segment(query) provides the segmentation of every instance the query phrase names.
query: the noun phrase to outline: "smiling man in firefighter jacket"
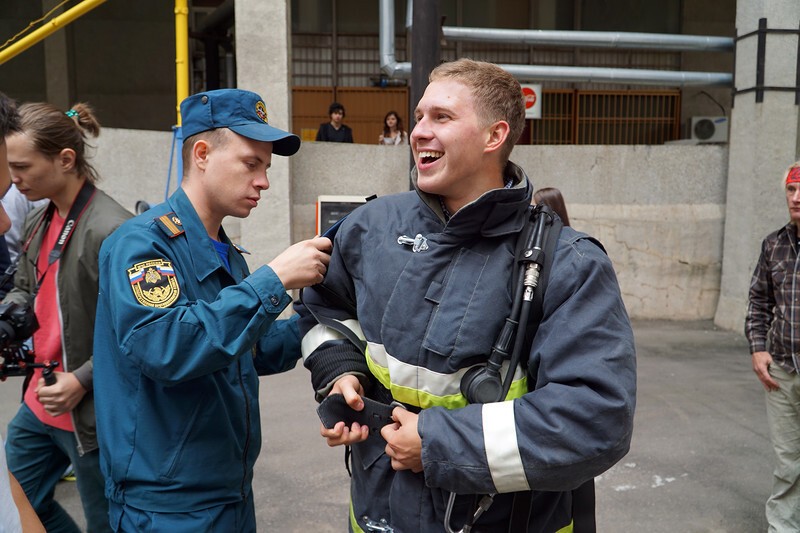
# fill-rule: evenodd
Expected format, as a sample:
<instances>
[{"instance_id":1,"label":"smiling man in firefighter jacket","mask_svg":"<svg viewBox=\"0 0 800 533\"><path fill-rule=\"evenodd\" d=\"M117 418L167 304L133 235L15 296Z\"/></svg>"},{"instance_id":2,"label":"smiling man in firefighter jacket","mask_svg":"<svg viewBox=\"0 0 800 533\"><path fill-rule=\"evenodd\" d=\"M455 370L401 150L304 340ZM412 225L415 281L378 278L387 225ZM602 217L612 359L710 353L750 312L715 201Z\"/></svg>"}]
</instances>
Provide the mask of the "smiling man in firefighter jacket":
<instances>
[{"instance_id":1,"label":"smiling man in firefighter jacket","mask_svg":"<svg viewBox=\"0 0 800 533\"><path fill-rule=\"evenodd\" d=\"M456 493L449 526L457 530L474 514L480 495L498 493L490 507L476 521L473 531L525 531L549 533L572 530L572 490L606 470L626 454L631 438L635 399L635 358L632 332L611 263L598 245L566 226L560 234L543 305L543 317L524 364L516 369L507 402L468 404L460 390L461 378L470 367L484 364L511 306L512 272L517 237L526 220L533 187L521 169L507 160L525 118L518 82L493 64L461 60L436 67L416 111L416 126L410 138L417 168L411 175L417 191L379 198L357 209L343 223L336 236L329 269L323 284L304 291L300 325L305 366L310 369L317 400L339 392L356 411L363 407L362 395L382 403L400 402L392 413L395 422L372 434L366 425L340 423L320 431L330 445L352 445L350 531L374 531L386 524L396 532L443 532L450 493ZM308 310L348 326L367 342L364 353L335 329L318 324Z\"/></svg>"}]
</instances>

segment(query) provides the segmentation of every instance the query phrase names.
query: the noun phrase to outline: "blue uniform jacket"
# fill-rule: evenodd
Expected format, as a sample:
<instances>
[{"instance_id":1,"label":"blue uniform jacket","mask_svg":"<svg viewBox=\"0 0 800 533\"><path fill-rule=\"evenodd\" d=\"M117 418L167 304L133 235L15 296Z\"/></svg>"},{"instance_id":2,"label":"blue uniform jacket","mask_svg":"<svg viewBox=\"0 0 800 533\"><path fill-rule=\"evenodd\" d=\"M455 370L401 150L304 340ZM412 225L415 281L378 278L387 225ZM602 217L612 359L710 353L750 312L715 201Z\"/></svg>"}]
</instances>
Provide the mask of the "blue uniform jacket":
<instances>
[{"instance_id":1,"label":"blue uniform jacket","mask_svg":"<svg viewBox=\"0 0 800 533\"><path fill-rule=\"evenodd\" d=\"M99 257L100 283L94 344L94 388L102 466L108 499L140 509L159 512L187 512L242 500L250 491L254 465L261 446L257 374L277 373L293 368L300 355L296 320L275 320L291 300L275 273L267 265L250 274L244 258L233 248L229 251L230 272L225 268L188 197L181 188L166 202L124 224L104 242ZM222 242L231 243L221 231Z\"/></svg>"},{"instance_id":2,"label":"blue uniform jacket","mask_svg":"<svg viewBox=\"0 0 800 533\"><path fill-rule=\"evenodd\" d=\"M305 306L299 306L304 358L319 398L341 374L360 375L368 395L386 404L395 399L420 412L417 428L421 437L423 473L393 470L379 433L353 446L350 531L367 531L365 516L374 522L386 519L395 532L443 533L446 502L451 492L458 493L451 526L458 530L476 509L475 494L500 493L475 526L475 531L506 532L516 493L531 493L532 502L519 510L527 518L527 532L552 533L570 525L571 490L608 469L628 451L632 433L636 383L634 339L610 259L586 236L566 226L561 232L544 298L543 317L523 368L514 369L515 381L507 402L467 405L459 386L467 369L485 362L511 308L514 249L530 203L532 185L519 167L509 163L506 176L515 184L513 188L490 190L445 221L436 198L419 191L375 199L351 213L339 229L324 284L304 291ZM365 355L328 328L318 325L306 310L311 308L360 332L367 345Z\"/></svg>"}]
</instances>

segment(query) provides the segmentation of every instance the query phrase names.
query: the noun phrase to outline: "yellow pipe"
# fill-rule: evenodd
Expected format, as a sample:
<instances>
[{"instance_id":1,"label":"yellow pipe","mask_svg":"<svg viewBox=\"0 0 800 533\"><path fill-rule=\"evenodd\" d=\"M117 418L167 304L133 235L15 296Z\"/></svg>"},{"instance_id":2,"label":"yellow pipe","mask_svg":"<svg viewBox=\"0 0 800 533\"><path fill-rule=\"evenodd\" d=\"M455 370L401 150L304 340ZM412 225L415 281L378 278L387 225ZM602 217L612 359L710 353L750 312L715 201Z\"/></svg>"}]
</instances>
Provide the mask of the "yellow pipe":
<instances>
[{"instance_id":1,"label":"yellow pipe","mask_svg":"<svg viewBox=\"0 0 800 533\"><path fill-rule=\"evenodd\" d=\"M188 21L188 4L187 0L175 0L175 19L176 41L176 80L177 102L176 108L177 114L177 125L181 126L180 106L180 102L184 99L189 96L189 82Z\"/></svg>"},{"instance_id":2,"label":"yellow pipe","mask_svg":"<svg viewBox=\"0 0 800 533\"><path fill-rule=\"evenodd\" d=\"M4 63L66 25L105 2L107 0L83 0L82 2L58 16L49 21L39 28L9 47L4 50L0 51L0 64Z\"/></svg>"}]
</instances>

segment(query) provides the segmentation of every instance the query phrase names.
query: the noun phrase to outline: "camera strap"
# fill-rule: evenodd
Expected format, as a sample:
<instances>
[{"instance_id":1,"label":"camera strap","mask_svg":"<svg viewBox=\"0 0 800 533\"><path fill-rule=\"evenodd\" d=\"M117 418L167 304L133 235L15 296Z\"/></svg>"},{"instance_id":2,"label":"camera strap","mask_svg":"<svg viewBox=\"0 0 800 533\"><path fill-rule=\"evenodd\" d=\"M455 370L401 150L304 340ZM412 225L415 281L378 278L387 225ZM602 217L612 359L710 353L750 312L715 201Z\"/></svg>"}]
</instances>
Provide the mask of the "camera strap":
<instances>
[{"instance_id":1,"label":"camera strap","mask_svg":"<svg viewBox=\"0 0 800 533\"><path fill-rule=\"evenodd\" d=\"M48 256L48 265L38 278L31 296L35 296L39 289L49 268L63 255L80 218L83 214L94 196L96 189L92 183L86 180L77 195L65 219L58 238ZM17 260L26 253L32 241L43 225L42 238L49 228L56 206L51 200L44 214L24 244ZM38 265L38 254L34 264Z\"/></svg>"}]
</instances>

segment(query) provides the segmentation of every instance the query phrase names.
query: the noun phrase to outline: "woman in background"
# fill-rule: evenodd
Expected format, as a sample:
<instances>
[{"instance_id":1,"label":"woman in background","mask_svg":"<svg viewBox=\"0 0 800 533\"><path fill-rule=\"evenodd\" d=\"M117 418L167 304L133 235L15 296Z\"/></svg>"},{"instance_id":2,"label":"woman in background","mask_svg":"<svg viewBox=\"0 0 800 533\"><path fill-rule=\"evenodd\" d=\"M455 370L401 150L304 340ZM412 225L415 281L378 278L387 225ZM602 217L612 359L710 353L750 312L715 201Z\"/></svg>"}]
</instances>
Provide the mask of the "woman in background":
<instances>
[{"instance_id":1,"label":"woman in background","mask_svg":"<svg viewBox=\"0 0 800 533\"><path fill-rule=\"evenodd\" d=\"M567 211L563 197L559 189L550 187L547 187L536 190L533 196L533 204L543 204L551 208L560 218L564 226L570 226L570 223Z\"/></svg>"},{"instance_id":2,"label":"woman in background","mask_svg":"<svg viewBox=\"0 0 800 533\"><path fill-rule=\"evenodd\" d=\"M379 145L397 145L408 144L407 134L403 128L402 121L396 111L390 111L385 115L383 132L379 137Z\"/></svg>"}]
</instances>

